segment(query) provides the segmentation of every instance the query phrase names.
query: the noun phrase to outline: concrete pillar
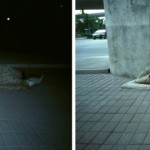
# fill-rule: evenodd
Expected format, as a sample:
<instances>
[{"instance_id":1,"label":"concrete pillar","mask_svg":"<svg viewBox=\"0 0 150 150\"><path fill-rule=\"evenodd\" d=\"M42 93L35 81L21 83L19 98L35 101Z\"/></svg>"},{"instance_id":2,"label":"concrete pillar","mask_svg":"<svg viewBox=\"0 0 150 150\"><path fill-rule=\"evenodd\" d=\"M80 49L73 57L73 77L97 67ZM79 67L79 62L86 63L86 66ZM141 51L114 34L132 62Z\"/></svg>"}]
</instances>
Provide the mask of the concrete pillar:
<instances>
[{"instance_id":1,"label":"concrete pillar","mask_svg":"<svg viewBox=\"0 0 150 150\"><path fill-rule=\"evenodd\" d=\"M106 27L108 39L108 43L110 62L110 69L112 74L123 76L133 77L137 77L139 73L140 73L145 70L148 69L150 70L150 0L104 0L104 4L106 20Z\"/></svg>"}]
</instances>

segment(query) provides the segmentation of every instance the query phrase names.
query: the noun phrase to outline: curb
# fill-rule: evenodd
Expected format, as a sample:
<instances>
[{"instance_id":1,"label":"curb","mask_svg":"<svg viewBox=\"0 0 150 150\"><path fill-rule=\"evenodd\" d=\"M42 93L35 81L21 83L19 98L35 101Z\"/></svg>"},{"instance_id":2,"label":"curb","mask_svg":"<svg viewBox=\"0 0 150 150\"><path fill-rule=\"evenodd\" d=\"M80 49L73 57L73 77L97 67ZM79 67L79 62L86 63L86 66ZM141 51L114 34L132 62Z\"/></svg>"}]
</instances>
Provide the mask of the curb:
<instances>
[{"instance_id":1,"label":"curb","mask_svg":"<svg viewBox=\"0 0 150 150\"><path fill-rule=\"evenodd\" d=\"M110 69L106 69L104 70L76 70L76 74L97 74L106 73L110 73Z\"/></svg>"},{"instance_id":2,"label":"curb","mask_svg":"<svg viewBox=\"0 0 150 150\"><path fill-rule=\"evenodd\" d=\"M50 69L62 69L71 68L71 66L67 64L6 64L9 65L14 68L24 68L27 69L25 68L31 69L36 68L39 69L37 68Z\"/></svg>"},{"instance_id":3,"label":"curb","mask_svg":"<svg viewBox=\"0 0 150 150\"><path fill-rule=\"evenodd\" d=\"M76 40L83 40L88 38L76 38Z\"/></svg>"}]
</instances>

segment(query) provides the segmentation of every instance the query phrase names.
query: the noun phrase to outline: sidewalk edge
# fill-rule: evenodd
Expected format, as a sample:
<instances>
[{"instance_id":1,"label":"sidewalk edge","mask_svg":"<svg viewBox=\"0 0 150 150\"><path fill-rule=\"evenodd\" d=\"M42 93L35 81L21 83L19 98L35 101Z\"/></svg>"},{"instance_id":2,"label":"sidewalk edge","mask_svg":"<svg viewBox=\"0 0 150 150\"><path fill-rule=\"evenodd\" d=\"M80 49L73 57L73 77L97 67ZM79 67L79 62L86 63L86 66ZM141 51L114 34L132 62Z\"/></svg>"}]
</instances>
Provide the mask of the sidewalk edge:
<instances>
[{"instance_id":1,"label":"sidewalk edge","mask_svg":"<svg viewBox=\"0 0 150 150\"><path fill-rule=\"evenodd\" d=\"M110 69L108 68L109 69L99 70L76 70L76 74L95 74L106 73L110 73Z\"/></svg>"}]
</instances>

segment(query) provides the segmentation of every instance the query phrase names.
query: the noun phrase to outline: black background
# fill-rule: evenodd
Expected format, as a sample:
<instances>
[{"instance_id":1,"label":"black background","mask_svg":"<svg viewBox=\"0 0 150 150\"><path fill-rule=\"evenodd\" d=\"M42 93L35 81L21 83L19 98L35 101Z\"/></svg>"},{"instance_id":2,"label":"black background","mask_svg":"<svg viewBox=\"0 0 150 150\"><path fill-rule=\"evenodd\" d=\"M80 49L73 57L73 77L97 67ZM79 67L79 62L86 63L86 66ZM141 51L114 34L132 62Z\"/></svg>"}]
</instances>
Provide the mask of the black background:
<instances>
[{"instance_id":1,"label":"black background","mask_svg":"<svg viewBox=\"0 0 150 150\"><path fill-rule=\"evenodd\" d=\"M64 63L71 63L71 44L72 38L71 34L72 28L71 19L72 13L71 15L72 10L71 8L72 4L69 0L63 1L53 0L55 1L45 0L40 0L42 1L36 0L1 0L0 3L0 51L11 51L27 53L34 53L42 55L48 55L49 59L54 58L56 62L58 61ZM10 17L10 21L7 21L7 17Z\"/></svg>"}]
</instances>

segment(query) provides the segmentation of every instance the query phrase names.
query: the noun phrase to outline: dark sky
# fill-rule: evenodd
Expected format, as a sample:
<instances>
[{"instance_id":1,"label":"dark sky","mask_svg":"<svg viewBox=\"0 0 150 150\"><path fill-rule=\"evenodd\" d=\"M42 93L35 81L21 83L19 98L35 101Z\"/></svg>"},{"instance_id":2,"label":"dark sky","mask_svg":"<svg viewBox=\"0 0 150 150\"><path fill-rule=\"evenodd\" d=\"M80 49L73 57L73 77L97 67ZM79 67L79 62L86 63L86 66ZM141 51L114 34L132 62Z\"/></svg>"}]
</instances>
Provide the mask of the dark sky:
<instances>
[{"instance_id":1,"label":"dark sky","mask_svg":"<svg viewBox=\"0 0 150 150\"><path fill-rule=\"evenodd\" d=\"M72 32L71 18L72 14L71 13L72 9L71 8L71 4L70 0L62 1L56 0L50 1L52 0L40 0L42 1L36 0L1 0L0 3L0 50L7 50L11 51L15 50L24 51L29 50L32 52L48 51L55 55L59 50L62 55L65 51L69 53L71 46L71 30ZM8 16L10 19L10 21L7 21ZM56 46L54 47L52 53L52 46ZM57 44L54 43L57 42Z\"/></svg>"}]
</instances>

